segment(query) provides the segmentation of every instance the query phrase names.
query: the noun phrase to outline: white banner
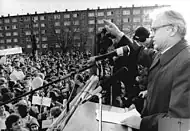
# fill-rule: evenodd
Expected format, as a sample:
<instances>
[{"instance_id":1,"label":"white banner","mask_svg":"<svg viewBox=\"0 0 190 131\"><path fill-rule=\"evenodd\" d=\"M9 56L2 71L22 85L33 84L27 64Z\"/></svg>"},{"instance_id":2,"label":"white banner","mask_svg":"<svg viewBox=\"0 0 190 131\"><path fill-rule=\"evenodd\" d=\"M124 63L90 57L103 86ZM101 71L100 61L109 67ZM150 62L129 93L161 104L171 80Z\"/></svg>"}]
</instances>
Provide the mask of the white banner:
<instances>
[{"instance_id":1,"label":"white banner","mask_svg":"<svg viewBox=\"0 0 190 131\"><path fill-rule=\"evenodd\" d=\"M17 54L22 53L22 48L20 47L15 47L17 48L12 48L1 50L0 51L0 56L9 55L13 54Z\"/></svg>"}]
</instances>

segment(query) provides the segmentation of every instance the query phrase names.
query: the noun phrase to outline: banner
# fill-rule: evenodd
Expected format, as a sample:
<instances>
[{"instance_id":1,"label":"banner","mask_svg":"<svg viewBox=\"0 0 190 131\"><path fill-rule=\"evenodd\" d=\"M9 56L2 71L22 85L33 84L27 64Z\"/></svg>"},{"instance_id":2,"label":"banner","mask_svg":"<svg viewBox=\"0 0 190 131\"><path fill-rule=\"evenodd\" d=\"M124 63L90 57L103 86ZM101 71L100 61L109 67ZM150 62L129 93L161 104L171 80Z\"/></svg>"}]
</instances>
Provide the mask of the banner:
<instances>
[{"instance_id":1,"label":"banner","mask_svg":"<svg viewBox=\"0 0 190 131\"><path fill-rule=\"evenodd\" d=\"M34 96L32 98L32 104L41 105L50 107L51 103L51 98L46 97Z\"/></svg>"},{"instance_id":2,"label":"banner","mask_svg":"<svg viewBox=\"0 0 190 131\"><path fill-rule=\"evenodd\" d=\"M13 54L17 54L22 53L22 48L20 47L15 47L17 48L12 48L1 50L0 51L0 56L9 55Z\"/></svg>"}]
</instances>

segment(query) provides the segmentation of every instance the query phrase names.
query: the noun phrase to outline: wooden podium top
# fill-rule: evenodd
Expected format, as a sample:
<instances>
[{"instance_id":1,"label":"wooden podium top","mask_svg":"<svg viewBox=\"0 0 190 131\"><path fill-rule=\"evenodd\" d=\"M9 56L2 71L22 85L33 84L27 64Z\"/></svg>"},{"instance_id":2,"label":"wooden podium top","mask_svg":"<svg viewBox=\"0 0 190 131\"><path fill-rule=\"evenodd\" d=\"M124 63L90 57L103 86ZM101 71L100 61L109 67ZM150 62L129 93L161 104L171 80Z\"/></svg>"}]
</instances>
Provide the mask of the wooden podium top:
<instances>
[{"instance_id":1,"label":"wooden podium top","mask_svg":"<svg viewBox=\"0 0 190 131\"><path fill-rule=\"evenodd\" d=\"M99 124L97 119L96 121L96 109L98 109L98 103L87 102L84 104L79 106L74 113L68 122L64 129L64 131L98 131L99 129L98 130ZM127 126L123 126L118 124L102 122L102 131L127 131ZM106 105L102 105L102 109L104 110L118 112L124 112L126 111L122 108L119 108L111 106Z\"/></svg>"}]
</instances>

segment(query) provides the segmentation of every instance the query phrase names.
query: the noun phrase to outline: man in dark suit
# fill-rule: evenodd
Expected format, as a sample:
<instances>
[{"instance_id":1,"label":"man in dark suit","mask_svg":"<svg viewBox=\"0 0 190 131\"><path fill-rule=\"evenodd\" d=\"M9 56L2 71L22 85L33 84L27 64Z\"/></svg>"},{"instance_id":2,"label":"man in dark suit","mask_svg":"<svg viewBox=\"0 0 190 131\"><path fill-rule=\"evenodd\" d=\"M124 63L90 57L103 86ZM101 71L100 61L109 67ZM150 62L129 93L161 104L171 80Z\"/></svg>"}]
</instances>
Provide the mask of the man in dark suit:
<instances>
[{"instance_id":1,"label":"man in dark suit","mask_svg":"<svg viewBox=\"0 0 190 131\"><path fill-rule=\"evenodd\" d=\"M148 84L147 88L148 92L147 96L146 105L143 112L141 117L133 116L124 120L123 123L130 126L134 128L140 129L140 131L158 131L158 120L164 117L186 118L190 118L190 47L185 39L186 31L186 22L181 14L173 10L166 10L159 13L156 17L152 24L152 33L153 43L154 49L148 49L140 45L136 42L131 40L126 36L117 28L115 24L105 20L106 27L107 31L116 36L116 37L120 44L126 43L130 48L130 53L133 54L133 59L138 61L138 63L149 68L148 80Z\"/></svg>"}]
</instances>

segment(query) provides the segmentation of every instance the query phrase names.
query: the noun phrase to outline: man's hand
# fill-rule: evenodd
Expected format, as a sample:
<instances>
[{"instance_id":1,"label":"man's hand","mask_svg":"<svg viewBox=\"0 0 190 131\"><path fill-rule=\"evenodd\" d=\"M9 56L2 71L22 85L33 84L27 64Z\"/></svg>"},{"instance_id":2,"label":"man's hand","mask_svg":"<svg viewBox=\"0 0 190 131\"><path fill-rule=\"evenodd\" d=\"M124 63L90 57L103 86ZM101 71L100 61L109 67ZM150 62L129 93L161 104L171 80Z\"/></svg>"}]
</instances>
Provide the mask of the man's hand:
<instances>
[{"instance_id":1,"label":"man's hand","mask_svg":"<svg viewBox=\"0 0 190 131\"><path fill-rule=\"evenodd\" d=\"M120 40L124 34L124 33L120 31L118 27L113 23L107 20L104 20L105 25L106 23L105 27L108 33L110 33L115 36L116 36L117 41L121 41Z\"/></svg>"},{"instance_id":2,"label":"man's hand","mask_svg":"<svg viewBox=\"0 0 190 131\"><path fill-rule=\"evenodd\" d=\"M140 116L132 115L134 116L129 116L131 117L127 118L121 122L123 124L136 129L140 129L140 126L142 118Z\"/></svg>"},{"instance_id":3,"label":"man's hand","mask_svg":"<svg viewBox=\"0 0 190 131\"><path fill-rule=\"evenodd\" d=\"M142 90L139 94L139 96L141 96L143 98L147 97L147 90L143 91Z\"/></svg>"}]
</instances>

